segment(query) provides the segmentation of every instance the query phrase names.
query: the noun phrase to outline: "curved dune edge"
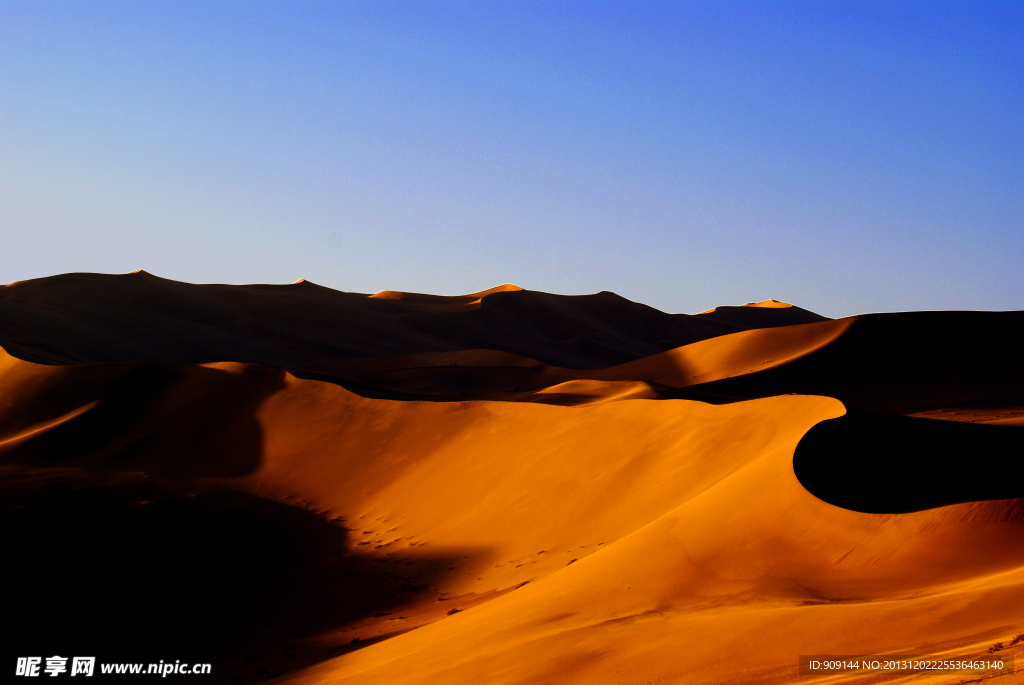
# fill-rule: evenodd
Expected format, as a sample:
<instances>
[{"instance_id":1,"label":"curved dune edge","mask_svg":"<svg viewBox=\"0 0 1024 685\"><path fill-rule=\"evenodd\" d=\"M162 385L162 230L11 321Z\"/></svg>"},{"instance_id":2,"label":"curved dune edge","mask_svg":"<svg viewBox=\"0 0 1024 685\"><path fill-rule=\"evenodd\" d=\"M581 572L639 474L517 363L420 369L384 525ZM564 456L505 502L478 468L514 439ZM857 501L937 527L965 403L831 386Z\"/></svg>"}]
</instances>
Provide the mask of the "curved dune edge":
<instances>
[{"instance_id":1,"label":"curved dune edge","mask_svg":"<svg viewBox=\"0 0 1024 685\"><path fill-rule=\"evenodd\" d=\"M896 516L863 514L834 507L806 492L792 472L793 451L802 434L820 421L843 415L843 406L831 399L792 396L714 407L685 402L665 402L692 423L702 418L700 432L731 431L736 440L730 459L659 515L655 506L642 514L621 499L602 499L617 517L630 516L632 531L510 593L424 627L282 678L288 683L609 683L630 682L792 682L798 653L958 652L979 648L984 639L1010 632L1020 620L1017 610L1024 598L1024 509L1019 501L973 503ZM412 485L397 485L364 510L416 527L425 523L402 515ZM687 484L686 470L698 464L700 436L675 445L661 470L674 464L674 485ZM513 527L532 538L528 502L506 522L482 521L492 544L501 549L499 531ZM440 467L444 474L423 484L423 492L435 492L419 504L425 512L448 497L443 485L458 469ZM596 406L576 414L602 413L600 425L610 426L612 415L653 404L624 402ZM483 486L483 480L464 490L475 501L490 501L503 486ZM531 494L533 504L546 497L548 479L567 472L554 465ZM410 482L435 472L439 463L409 473ZM592 530L592 517L577 521L580 532ZM436 455L444 462L453 455L454 446Z\"/></svg>"},{"instance_id":2,"label":"curved dune edge","mask_svg":"<svg viewBox=\"0 0 1024 685\"><path fill-rule=\"evenodd\" d=\"M619 683L623 676L665 682L790 682L799 653L960 650L1017 629L1024 587L1024 508L1019 500L974 503L890 516L854 512L830 505L804 489L793 472L794 449L809 429L846 412L840 401L824 397L789 395L716 406L692 401L631 399L569 407L503 402L401 402L363 398L334 385L238 364L197 366L121 365L46 367L6 358L0 380L9 392L0 397L0 424L6 431L31 412L66 412L54 403L103 399L98 406L2 451L4 463L29 467L40 454L50 466L55 455L32 447L81 425L110 429L108 440L85 449L80 441L65 439L59 464L136 473L176 461L179 475L195 476L304 511L349 532L349 557L408 581L417 591L399 595L388 608L307 638L317 653L386 635L396 636L285 677L294 682L408 683L523 682ZM108 400L141 404L139 413L109 424L94 423ZM416 580L417 568L436 568L426 585ZM119 452L125 435L141 448ZM209 444L205 452L189 452L193 444Z\"/></svg>"},{"instance_id":3,"label":"curved dune edge","mask_svg":"<svg viewBox=\"0 0 1024 685\"><path fill-rule=\"evenodd\" d=\"M644 381L600 381L584 379L563 382L549 386L530 394L530 401L542 401L547 398L551 399L550 403L579 405L633 399L659 400L663 396Z\"/></svg>"},{"instance_id":4,"label":"curved dune edge","mask_svg":"<svg viewBox=\"0 0 1024 685\"><path fill-rule=\"evenodd\" d=\"M794 453L794 471L799 481L813 494L831 504L856 511L887 514L919 511L956 503L1024 498L1024 432L1017 427L965 423L898 416L878 415L849 410L846 415L815 425L801 440Z\"/></svg>"},{"instance_id":5,"label":"curved dune edge","mask_svg":"<svg viewBox=\"0 0 1024 685\"><path fill-rule=\"evenodd\" d=\"M98 405L100 400L94 400L73 409L62 415L52 419L28 426L15 435L0 439L0 449L10 448L35 436L55 428L75 419Z\"/></svg>"},{"instance_id":6,"label":"curved dune edge","mask_svg":"<svg viewBox=\"0 0 1024 685\"><path fill-rule=\"evenodd\" d=\"M857 319L851 318L776 328L759 329L723 335L615 366L599 369L570 369L546 365L520 355L483 349L438 353L421 353L298 367L328 377L356 380L370 387L424 396L439 395L514 393L509 399L529 399L557 393L556 387L586 387L588 395L598 398L602 386L608 397L622 396L621 384L635 382L656 383L672 388L681 388L733 377L750 375L787 364L827 346L842 336ZM653 399L662 396L647 387L639 396Z\"/></svg>"},{"instance_id":7,"label":"curved dune edge","mask_svg":"<svg viewBox=\"0 0 1024 685\"><path fill-rule=\"evenodd\" d=\"M589 376L598 380L649 379L674 387L685 387L722 379L746 375L784 365L828 345L840 337L853 325L857 317L775 328L758 329L730 334L694 343L607 369L589 372Z\"/></svg>"},{"instance_id":8,"label":"curved dune edge","mask_svg":"<svg viewBox=\"0 0 1024 685\"><path fill-rule=\"evenodd\" d=\"M673 317L609 293L565 297L504 287L453 298L386 291L381 297L335 291L306 281L280 286L192 286L139 272L114 278L81 273L13 285L0 296L0 341L55 366L31 364L0 351L0 494L21 496L26 505L2 508L3 524L32 523L17 550L71 528L82 551L113 523L118 563L100 551L67 574L64 543L45 545L53 556L20 555L20 588L41 577L11 613L47 637L56 629L109 638L90 610L50 623L65 599L49 591L73 583L121 605L176 606L191 598L172 589L191 571L215 608L121 627L123 632L155 628L211 648L208 658L253 681L283 671L295 682L450 683L792 682L799 653L968 653L1019 632L1024 598L1024 502L1021 498L1016 429L861 416L854 400L880 399L891 412L970 412L978 420L1014 421L1022 383L1018 348L1024 313L914 313L829 320L781 302L719 308L704 317ZM161 521L179 524L166 541L204 537L212 552L229 542L228 553L176 558L178 567L135 553ZM917 426L890 440L870 424L879 420ZM304 366L339 375L329 383L302 376ZM236 638L255 659L226 645L217 632ZM405 393L405 402L348 389ZM59 608L27 616L42 599ZM222 586L203 584L223 569ZM1005 449L988 439L1007 436Z\"/></svg>"}]
</instances>

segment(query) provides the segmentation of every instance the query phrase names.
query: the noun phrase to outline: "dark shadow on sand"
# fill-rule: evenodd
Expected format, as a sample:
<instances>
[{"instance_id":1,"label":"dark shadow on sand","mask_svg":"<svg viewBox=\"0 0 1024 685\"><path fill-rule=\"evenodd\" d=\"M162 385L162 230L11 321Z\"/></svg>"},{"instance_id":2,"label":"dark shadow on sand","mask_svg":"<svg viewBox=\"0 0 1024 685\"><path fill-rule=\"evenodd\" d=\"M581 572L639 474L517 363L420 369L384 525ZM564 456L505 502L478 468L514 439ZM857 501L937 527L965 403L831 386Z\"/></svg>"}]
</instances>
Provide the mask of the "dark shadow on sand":
<instances>
[{"instance_id":1,"label":"dark shadow on sand","mask_svg":"<svg viewBox=\"0 0 1024 685\"><path fill-rule=\"evenodd\" d=\"M252 683L306 667L411 628L395 608L432 600L437 580L475 551L423 551L397 546L375 553L357 545L344 521L301 502L285 504L227 488L228 478L252 472L261 462L264 436L255 414L260 404L284 384L284 370L252 366L224 368L153 364L70 366L42 392L25 400L21 414L3 417L16 436L34 421L53 420L72 407L95 404L62 424L8 442L0 452L0 531L6 586L4 664L22 656L96 656L100 662L211 662L214 672L202 682ZM131 676L111 676L110 681L131 682ZM196 682L196 676L179 676L180 681Z\"/></svg>"},{"instance_id":2,"label":"dark shadow on sand","mask_svg":"<svg viewBox=\"0 0 1024 685\"><path fill-rule=\"evenodd\" d=\"M19 656L96 656L100 662L156 662L160 660L211 663L215 672L202 682L260 682L273 675L302 668L357 647L344 632L324 639L334 629L390 612L392 608L430 593L432 584L457 557L409 552L382 557L355 553L345 521L330 521L314 512L222 488L201 491L132 474L91 474L79 469L14 470L6 468L0 486L0 544L7 550L4 573L7 590L4 612L8 633L3 650L6 664ZM387 623L389 633L401 632L401 621Z\"/></svg>"},{"instance_id":3,"label":"dark shadow on sand","mask_svg":"<svg viewBox=\"0 0 1024 685\"><path fill-rule=\"evenodd\" d=\"M819 498L836 506L867 513L904 513L964 502L1024 498L1024 428L963 423L930 419L872 414L852 409L844 416L819 423L802 438L795 451L793 462L795 474L806 489Z\"/></svg>"},{"instance_id":4,"label":"dark shadow on sand","mask_svg":"<svg viewBox=\"0 0 1024 685\"><path fill-rule=\"evenodd\" d=\"M41 418L64 397L75 398L75 405L95 401L96 405L69 421L0 450L0 463L27 466L88 466L99 470L136 471L179 477L229 476L246 474L259 466L263 434L254 414L260 404L285 384L282 370L247 366L235 372L201 366L150 364L113 364L69 367L48 391L20 410ZM67 410L61 405L53 414Z\"/></svg>"},{"instance_id":5,"label":"dark shadow on sand","mask_svg":"<svg viewBox=\"0 0 1024 685\"><path fill-rule=\"evenodd\" d=\"M590 403L597 399L592 395L572 393L535 392L548 387L541 382L532 388L526 381L520 386L505 379L489 388L487 382L482 380L473 385L471 390L456 393L420 392L411 392L407 390L408 383L389 383L387 379L377 377L371 383L364 379L353 379L300 368L287 368L288 372L299 378L330 383L366 398L402 401L457 402L470 401L492 401L525 402L570 406ZM744 401L745 397L734 397L684 388L678 388L651 381L645 381L658 399L682 399L698 401L716 405ZM423 377L433 380L438 374L436 369L424 369ZM475 371L474 367L460 367L464 376ZM417 373L419 369L405 370L407 377ZM494 367L484 367L484 373L492 373Z\"/></svg>"}]
</instances>

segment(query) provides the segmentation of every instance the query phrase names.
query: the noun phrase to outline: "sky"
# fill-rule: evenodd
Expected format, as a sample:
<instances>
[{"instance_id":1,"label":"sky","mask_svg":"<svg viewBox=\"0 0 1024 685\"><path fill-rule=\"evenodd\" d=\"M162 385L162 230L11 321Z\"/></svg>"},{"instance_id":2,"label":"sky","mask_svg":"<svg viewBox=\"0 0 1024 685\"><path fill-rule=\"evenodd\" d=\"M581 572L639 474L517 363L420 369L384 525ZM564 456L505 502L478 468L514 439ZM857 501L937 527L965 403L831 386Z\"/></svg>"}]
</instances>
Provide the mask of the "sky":
<instances>
[{"instance_id":1,"label":"sky","mask_svg":"<svg viewBox=\"0 0 1024 685\"><path fill-rule=\"evenodd\" d=\"M169 279L207 283L286 283L302 278L340 290L370 293L385 289L458 295L509 282L534 290L576 295L608 290L669 312L695 313L713 306L776 298L834 317L876 311L943 309L1024 310L1024 3L933 2L498 2L57 2L5 0L0 6L0 283L78 271L120 273L141 269Z\"/></svg>"}]
</instances>

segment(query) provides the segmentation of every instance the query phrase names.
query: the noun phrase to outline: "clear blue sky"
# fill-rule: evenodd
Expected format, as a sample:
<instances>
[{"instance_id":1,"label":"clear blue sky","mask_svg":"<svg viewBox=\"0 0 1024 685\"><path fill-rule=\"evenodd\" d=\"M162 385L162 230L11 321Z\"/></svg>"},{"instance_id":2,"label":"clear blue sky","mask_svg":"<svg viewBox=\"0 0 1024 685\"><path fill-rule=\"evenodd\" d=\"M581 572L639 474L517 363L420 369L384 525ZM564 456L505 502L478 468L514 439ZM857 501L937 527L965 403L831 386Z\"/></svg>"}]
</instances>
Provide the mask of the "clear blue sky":
<instances>
[{"instance_id":1,"label":"clear blue sky","mask_svg":"<svg viewBox=\"0 0 1024 685\"><path fill-rule=\"evenodd\" d=\"M775 297L833 316L873 311L928 309L1024 309L1024 3L965 2L408 2L6 2L0 9L0 282L74 271L125 272L141 268L164 277L195 282L290 282L301 277L342 290L371 292L386 288L455 295L510 281L531 289L572 294L609 290L674 313Z\"/></svg>"}]
</instances>

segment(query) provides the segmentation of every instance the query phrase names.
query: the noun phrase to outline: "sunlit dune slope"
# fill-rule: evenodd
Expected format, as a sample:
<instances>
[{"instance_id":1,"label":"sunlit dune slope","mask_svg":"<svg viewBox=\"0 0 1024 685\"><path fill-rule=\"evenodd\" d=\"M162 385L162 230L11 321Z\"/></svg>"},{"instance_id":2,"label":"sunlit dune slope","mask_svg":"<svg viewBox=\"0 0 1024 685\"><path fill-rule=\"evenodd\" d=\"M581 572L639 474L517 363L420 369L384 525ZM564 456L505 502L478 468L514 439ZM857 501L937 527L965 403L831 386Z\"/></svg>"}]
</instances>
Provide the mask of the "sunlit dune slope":
<instances>
[{"instance_id":1,"label":"sunlit dune slope","mask_svg":"<svg viewBox=\"0 0 1024 685\"><path fill-rule=\"evenodd\" d=\"M298 676L299 682L610 682L660 680L726 682L748 672L753 680L784 682L796 654L815 650L929 648L948 639L957 648L1013 626L1024 591L1022 510L1018 502L964 505L903 517L872 516L836 508L807 493L792 472L793 449L810 424L843 413L839 403L823 398L783 397L716 407L692 402L623 402L569 409L516 405L434 405L427 431L410 416L388 420L389 443L381 454L402 454L402 477L378 491L376 476L357 474L321 455L312 468L282 454L254 477L321 504L351 490L362 502L351 514L371 523L369 536L400 556L404 543L417 550L436 545L478 550L481 562L455 577L452 592L477 594L535 580L508 595L474 607L431 626L345 656ZM872 628L881 620L895 620L898 629L882 637ZM491 414L483 433L474 418L478 408ZM326 439L297 453L323 455L318 447L335 441ZM390 535L374 537L375 526L388 526ZM422 454L423 439L433 443L429 457ZM331 425L330 416L316 415L319 424ZM300 474L317 472L315 484Z\"/></svg>"},{"instance_id":2,"label":"sunlit dune slope","mask_svg":"<svg viewBox=\"0 0 1024 685\"><path fill-rule=\"evenodd\" d=\"M786 309L793 308L792 304L772 299L762 301L745 303L742 307L750 307L770 309Z\"/></svg>"},{"instance_id":3,"label":"sunlit dune slope","mask_svg":"<svg viewBox=\"0 0 1024 685\"><path fill-rule=\"evenodd\" d=\"M1024 338L1024 316L1020 313L924 312L916 313L873 315L725 334L605 369L570 369L552 366L518 355L484 350L403 355L295 368L297 374L339 383L366 396L399 399L493 399L548 402L558 385L587 380L587 391L570 400L572 384L564 386L565 404L599 400L601 392L621 397L626 384L633 384L638 397L694 399L716 403L791 393L834 396L851 406L877 412L1009 425L1024 425L1024 373L1017 342Z\"/></svg>"},{"instance_id":4,"label":"sunlit dune slope","mask_svg":"<svg viewBox=\"0 0 1024 685\"><path fill-rule=\"evenodd\" d=\"M349 385L354 391L373 390L386 393L378 396L403 397L491 393L488 398L497 399L500 393L525 393L535 391L550 394L549 388L572 381L612 381L609 391L618 394L616 383L639 381L680 388L729 377L759 372L807 355L839 338L850 327L854 318L808 324L746 331L716 337L619 365L601 369L569 369L549 366L517 355L484 350L408 355L300 367L296 373L309 372L312 378L348 380L355 383ZM651 397L664 397L664 393L648 387ZM539 399L530 394L506 399Z\"/></svg>"},{"instance_id":5,"label":"sunlit dune slope","mask_svg":"<svg viewBox=\"0 0 1024 685\"><path fill-rule=\"evenodd\" d=\"M308 372L312 378L351 380L353 390L382 396L457 399L459 395L479 395L481 399L537 399L529 393L571 381L649 382L668 387L651 391L661 397L672 397L671 388L688 388L708 399L741 399L797 392L833 396L855 406L877 412L911 414L948 419L1013 424L1024 420L1024 374L1016 344L1024 332L1022 313L920 312L916 313L872 315L727 334L607 368L595 369L570 369L547 365L520 355L484 350L416 354L297 367L297 373Z\"/></svg>"},{"instance_id":6,"label":"sunlit dune slope","mask_svg":"<svg viewBox=\"0 0 1024 685\"><path fill-rule=\"evenodd\" d=\"M618 380L648 378L673 387L684 387L737 376L742 376L781 366L812 353L830 344L844 334L854 320L851 318L775 328L768 328L741 332L691 344L615 367L591 373L595 378Z\"/></svg>"},{"instance_id":7,"label":"sunlit dune slope","mask_svg":"<svg viewBox=\"0 0 1024 685\"><path fill-rule=\"evenodd\" d=\"M729 476L616 543L510 594L424 628L312 668L286 682L377 683L487 683L794 682L796 655L804 653L963 653L980 649L1014 631L1024 597L1024 511L1018 501L962 505L897 517L860 514L834 507L809 495L792 476L791 444L732 463ZM791 413L796 407L776 405L775 411Z\"/></svg>"},{"instance_id":8,"label":"sunlit dune slope","mask_svg":"<svg viewBox=\"0 0 1024 685\"><path fill-rule=\"evenodd\" d=\"M510 402L400 402L362 398L336 385L297 378L282 371L234 364L175 366L128 364L44 367L4 356L0 381L8 391L0 411L0 461L23 474L48 473L40 467L129 475L140 471L193 488L226 487L307 512L343 533L339 543L323 540L297 557L321 579L344 570L341 596L298 570L295 582L333 599L303 610L293 635L278 627L268 635L305 647L281 653L262 631L238 627L271 663L300 682L460 683L591 682L699 682L789 682L797 654L810 652L965 649L1016 627L1024 591L1024 512L1019 500L963 504L896 516L860 513L828 504L803 488L793 470L793 454L808 429L844 414L843 405L830 398L792 395L719 405L680 400L631 400L566 407ZM245 595L248 612L276 614L271 598ZM354 615L350 609L360 587L378 588ZM139 606L158 600L159 586L141 590ZM283 512L258 514L281 531ZM378 634L391 639L353 650L353 635L371 644ZM203 495L200 512L225 508ZM318 665L332 648L344 654Z\"/></svg>"},{"instance_id":9,"label":"sunlit dune slope","mask_svg":"<svg viewBox=\"0 0 1024 685\"><path fill-rule=\"evenodd\" d=\"M793 320L795 310L746 310L748 317L670 315L607 292L582 296L561 296L504 286L466 296L443 297L386 291L370 296L336 291L305 281L287 285L192 285L137 272L123 275L70 274L16 283L0 288L0 342L11 354L34 362L59 364L124 361L179 363L242 361L277 366L315 364L371 357L480 348L512 352L552 365L574 368L594 368L617 364L700 340L741 330L820 320L819 316L799 309L801 321ZM762 315L765 311L780 313L769 321Z\"/></svg>"},{"instance_id":10,"label":"sunlit dune slope","mask_svg":"<svg viewBox=\"0 0 1024 685\"><path fill-rule=\"evenodd\" d=\"M19 626L5 648L24 654L107 650L103 656L134 660L154 649L218 665L210 682L383 683L790 683L800 654L979 653L1024 629L1024 429L1011 425L1024 415L1024 372L1019 351L1024 313L925 312L827 319L774 300L687 316L669 315L608 293L570 298L504 286L464 296L341 293L305 282L284 286L189 285L137 273L123 276L75 274L9 285L0 293L0 543L32 554L12 554L5 568L14 592L6 609Z\"/></svg>"}]
</instances>

